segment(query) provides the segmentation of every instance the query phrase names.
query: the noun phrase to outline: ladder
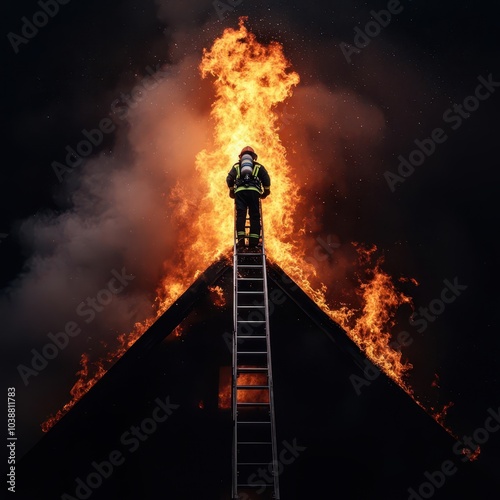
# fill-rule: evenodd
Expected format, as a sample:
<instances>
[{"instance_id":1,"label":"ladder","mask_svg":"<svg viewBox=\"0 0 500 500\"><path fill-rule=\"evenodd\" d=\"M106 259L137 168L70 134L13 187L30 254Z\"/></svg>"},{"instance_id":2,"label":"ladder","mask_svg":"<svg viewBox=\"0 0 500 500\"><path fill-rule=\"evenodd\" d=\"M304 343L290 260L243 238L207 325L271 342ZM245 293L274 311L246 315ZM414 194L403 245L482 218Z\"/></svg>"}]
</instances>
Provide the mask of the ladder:
<instances>
[{"instance_id":1,"label":"ladder","mask_svg":"<svg viewBox=\"0 0 500 500\"><path fill-rule=\"evenodd\" d=\"M236 216L235 211L235 229L233 263L233 277L234 293L233 310L234 322L232 372L232 407L233 427L232 478L232 500L246 500L257 498L264 500L280 498L278 477L279 473L274 410L269 320L268 294L265 250L262 217L262 205L259 201L260 219L261 223L260 246L255 249L237 249ZM249 217L246 219L246 234L249 235Z\"/></svg>"}]
</instances>

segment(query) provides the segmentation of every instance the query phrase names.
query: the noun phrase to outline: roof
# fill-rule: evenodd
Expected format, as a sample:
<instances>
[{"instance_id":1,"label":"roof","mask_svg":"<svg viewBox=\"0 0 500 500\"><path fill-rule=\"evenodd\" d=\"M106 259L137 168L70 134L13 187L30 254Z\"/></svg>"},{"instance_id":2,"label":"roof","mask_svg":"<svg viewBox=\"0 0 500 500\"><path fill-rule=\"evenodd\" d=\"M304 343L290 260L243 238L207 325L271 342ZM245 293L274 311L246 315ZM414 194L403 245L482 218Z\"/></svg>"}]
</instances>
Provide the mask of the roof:
<instances>
[{"instance_id":1,"label":"roof","mask_svg":"<svg viewBox=\"0 0 500 500\"><path fill-rule=\"evenodd\" d=\"M157 499L159 492L172 499L229 498L231 478L231 412L220 408L219 400L231 362L231 352L228 343L232 330L232 264L226 258L210 266L176 302L157 320L74 407L23 458L18 467L18 497L33 500L84 498L99 499ZM382 373L360 392L353 389L352 374L365 378L366 358L345 332L322 311L277 265L270 263L268 268L274 388L278 446L280 450L280 487L282 499L324 498L324 490L343 499L400 500L409 496L408 487L418 489L427 479L424 474L440 470L446 461L452 460L460 472L446 477L442 487L435 487L435 498L453 498L464 491L464 484L486 488L492 478L476 464L463 464L453 452L454 440L402 390ZM215 305L211 289L218 285L224 294L225 305ZM255 480L265 481L265 471L256 471Z\"/></svg>"}]
</instances>

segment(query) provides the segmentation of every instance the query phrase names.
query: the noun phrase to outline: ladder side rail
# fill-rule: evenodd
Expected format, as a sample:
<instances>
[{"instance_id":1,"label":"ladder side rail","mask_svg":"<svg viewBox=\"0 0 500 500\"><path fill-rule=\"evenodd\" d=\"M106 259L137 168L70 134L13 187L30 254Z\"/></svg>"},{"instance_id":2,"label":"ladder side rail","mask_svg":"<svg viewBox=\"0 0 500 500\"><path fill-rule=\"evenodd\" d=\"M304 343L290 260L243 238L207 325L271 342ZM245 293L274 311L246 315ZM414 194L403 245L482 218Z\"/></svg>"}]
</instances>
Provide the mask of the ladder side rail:
<instances>
[{"instance_id":1,"label":"ladder side rail","mask_svg":"<svg viewBox=\"0 0 500 500\"><path fill-rule=\"evenodd\" d=\"M235 205L234 216L235 223L234 228L233 272L233 328L232 359L232 414L233 426L232 473L232 499L238 500L238 489L237 485L238 479L238 466L237 468L238 455L237 402L237 391L236 387L237 383L237 316L238 296L237 263L238 265L237 244L238 240L236 226L236 207Z\"/></svg>"},{"instance_id":2,"label":"ladder side rail","mask_svg":"<svg viewBox=\"0 0 500 500\"><path fill-rule=\"evenodd\" d=\"M264 227L262 213L262 204L260 199L259 204L261 223L262 246L263 262L263 275L264 279L263 286L265 291L264 296L266 330L268 377L270 412L271 438L272 446L272 455L273 463L272 463L274 487L274 499L279 500L280 496L279 491L279 480L278 476L279 472L275 417L274 408L274 391L272 371L270 333L269 306L267 277L266 258L265 248Z\"/></svg>"}]
</instances>

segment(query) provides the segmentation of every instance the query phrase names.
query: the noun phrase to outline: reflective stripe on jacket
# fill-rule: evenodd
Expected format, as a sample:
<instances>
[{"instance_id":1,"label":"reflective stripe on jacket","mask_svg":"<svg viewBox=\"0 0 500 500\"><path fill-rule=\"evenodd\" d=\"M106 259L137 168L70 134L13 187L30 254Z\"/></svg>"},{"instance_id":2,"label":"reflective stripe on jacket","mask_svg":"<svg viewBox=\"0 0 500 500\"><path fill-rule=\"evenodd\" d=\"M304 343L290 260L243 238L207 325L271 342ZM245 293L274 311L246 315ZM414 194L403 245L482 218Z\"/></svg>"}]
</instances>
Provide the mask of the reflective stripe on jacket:
<instances>
[{"instance_id":1,"label":"reflective stripe on jacket","mask_svg":"<svg viewBox=\"0 0 500 500\"><path fill-rule=\"evenodd\" d=\"M247 179L241 178L240 173L240 164L236 163L234 166L236 170L236 174L235 187L234 192L236 193L243 190L253 190L259 192L261 195L263 192L262 184L258 176L261 164L254 162L254 166L252 171L252 175Z\"/></svg>"}]
</instances>

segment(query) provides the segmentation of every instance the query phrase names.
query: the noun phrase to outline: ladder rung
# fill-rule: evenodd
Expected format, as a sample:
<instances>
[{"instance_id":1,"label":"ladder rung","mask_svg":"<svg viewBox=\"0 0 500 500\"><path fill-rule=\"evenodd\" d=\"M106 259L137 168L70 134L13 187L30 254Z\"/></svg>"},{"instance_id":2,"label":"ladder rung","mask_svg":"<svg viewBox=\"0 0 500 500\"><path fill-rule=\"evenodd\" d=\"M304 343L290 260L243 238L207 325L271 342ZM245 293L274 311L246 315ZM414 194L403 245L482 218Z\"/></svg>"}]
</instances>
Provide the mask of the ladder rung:
<instances>
[{"instance_id":1,"label":"ladder rung","mask_svg":"<svg viewBox=\"0 0 500 500\"><path fill-rule=\"evenodd\" d=\"M239 421L236 423L241 424L270 424L270 421Z\"/></svg>"},{"instance_id":2,"label":"ladder rung","mask_svg":"<svg viewBox=\"0 0 500 500\"><path fill-rule=\"evenodd\" d=\"M270 465L270 463L268 462L238 462L237 465L249 466L262 465Z\"/></svg>"},{"instance_id":3,"label":"ladder rung","mask_svg":"<svg viewBox=\"0 0 500 500\"><path fill-rule=\"evenodd\" d=\"M234 414L233 419L234 429L233 478L233 498L240 497L239 492L246 492L252 496L262 490L265 496L272 493L278 497L278 475L273 464L277 463L277 454L274 430L274 415L272 395L270 353L268 349L269 335L269 313L266 301L267 290L266 259L263 233L259 239L259 248L237 248L236 243L242 239L237 237L235 230L235 241L233 270L234 282L234 341L242 340L248 343L236 344L233 353L233 402ZM270 477L265 481L249 483L246 472L259 467L270 469ZM246 233L244 239L249 242L250 221L247 216L245 223ZM243 374L264 374L254 377L258 380L246 379ZM253 401L237 401L246 398L243 391L254 391L247 393ZM261 320L250 320L251 317L261 317ZM256 463L244 460L261 460ZM250 314L254 311L263 314ZM265 390L265 397L260 397Z\"/></svg>"},{"instance_id":4,"label":"ladder rung","mask_svg":"<svg viewBox=\"0 0 500 500\"><path fill-rule=\"evenodd\" d=\"M237 402L237 406L269 406L270 403L268 402Z\"/></svg>"},{"instance_id":5,"label":"ladder rung","mask_svg":"<svg viewBox=\"0 0 500 500\"><path fill-rule=\"evenodd\" d=\"M241 390L256 389L269 389L269 385L237 385L236 388Z\"/></svg>"},{"instance_id":6,"label":"ladder rung","mask_svg":"<svg viewBox=\"0 0 500 500\"><path fill-rule=\"evenodd\" d=\"M265 367L240 367L242 368L237 368L238 373L259 373L267 372L269 368Z\"/></svg>"},{"instance_id":7,"label":"ladder rung","mask_svg":"<svg viewBox=\"0 0 500 500\"><path fill-rule=\"evenodd\" d=\"M263 441L238 441L237 444L240 445L269 445L273 444L271 442Z\"/></svg>"},{"instance_id":8,"label":"ladder rung","mask_svg":"<svg viewBox=\"0 0 500 500\"><path fill-rule=\"evenodd\" d=\"M265 483L261 481L257 482L252 484L240 483L237 484L238 487L251 487L255 488L258 487L267 488L275 486L272 484L274 483ZM268 464L263 464L266 465L270 465Z\"/></svg>"}]
</instances>

